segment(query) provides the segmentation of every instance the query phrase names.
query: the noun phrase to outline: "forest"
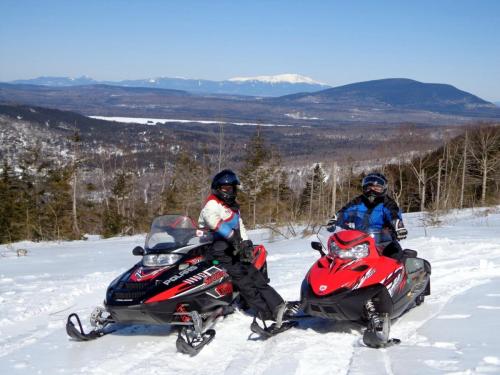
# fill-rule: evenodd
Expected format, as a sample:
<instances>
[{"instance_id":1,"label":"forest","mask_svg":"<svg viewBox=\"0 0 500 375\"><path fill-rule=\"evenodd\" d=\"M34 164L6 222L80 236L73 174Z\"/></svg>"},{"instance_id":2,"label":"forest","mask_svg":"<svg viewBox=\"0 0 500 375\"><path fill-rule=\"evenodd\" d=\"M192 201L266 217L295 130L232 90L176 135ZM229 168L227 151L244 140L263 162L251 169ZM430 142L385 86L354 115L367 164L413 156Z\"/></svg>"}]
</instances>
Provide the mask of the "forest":
<instances>
[{"instance_id":1,"label":"forest","mask_svg":"<svg viewBox=\"0 0 500 375\"><path fill-rule=\"evenodd\" d=\"M61 161L45 158L41 146L30 146L23 153L17 165L10 165L6 158L0 168L0 244L24 240L40 241L45 240L82 239L87 234L99 234L106 237L147 232L151 219L156 215L177 213L189 215L196 219L203 204L210 191L211 178L218 171L225 168L234 168L243 183L238 196L246 226L252 228L266 226L278 231L285 227L293 234L298 223L309 227L322 223L351 199L360 193L360 184L364 174L375 170L383 173L389 178L389 194L397 201L403 212L426 211L437 215L450 209L500 204L500 125L491 123L483 123L463 128L463 133L446 141L438 149L412 156L400 155L381 165L376 166L353 160L327 163L313 163L302 169L292 168L284 164L277 149L272 146L258 127L249 143L241 149L241 162L237 168L225 164L222 146L217 155L193 152L185 148L176 149L175 163L166 163L152 174L132 163L124 163L125 158L111 154L101 155L99 168L89 171L89 165L79 147L81 139L77 132L71 138L71 157Z\"/></svg>"}]
</instances>

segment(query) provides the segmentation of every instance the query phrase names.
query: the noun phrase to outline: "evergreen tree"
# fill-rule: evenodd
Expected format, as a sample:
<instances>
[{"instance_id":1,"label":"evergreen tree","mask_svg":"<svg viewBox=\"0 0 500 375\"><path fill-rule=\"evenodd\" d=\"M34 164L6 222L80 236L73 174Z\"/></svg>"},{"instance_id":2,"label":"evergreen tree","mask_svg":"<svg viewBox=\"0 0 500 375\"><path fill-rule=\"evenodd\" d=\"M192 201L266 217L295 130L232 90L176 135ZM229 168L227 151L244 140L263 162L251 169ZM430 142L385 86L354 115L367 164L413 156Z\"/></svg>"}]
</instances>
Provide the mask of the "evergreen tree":
<instances>
[{"instance_id":1,"label":"evergreen tree","mask_svg":"<svg viewBox=\"0 0 500 375\"><path fill-rule=\"evenodd\" d=\"M275 165L272 164L273 160L269 158L271 152L267 147L259 128L256 133L252 138L246 148L246 152L244 158L244 165L240 174L243 189L239 197L244 215L252 218L248 226L253 227L259 222L263 222L268 221L270 216L265 213L269 212L269 208L272 204L273 180L275 169Z\"/></svg>"},{"instance_id":2,"label":"evergreen tree","mask_svg":"<svg viewBox=\"0 0 500 375\"><path fill-rule=\"evenodd\" d=\"M72 215L72 189L71 185L72 173L72 167L65 167L49 169L47 174L41 185L40 198L40 204L38 212L40 225L43 229L43 234L42 239L60 239L73 238Z\"/></svg>"},{"instance_id":3,"label":"evergreen tree","mask_svg":"<svg viewBox=\"0 0 500 375\"><path fill-rule=\"evenodd\" d=\"M306 183L299 200L301 215L310 222L325 219L320 216L326 216L328 204L326 200L327 196L325 186L326 176L320 164L316 164L311 173L306 176Z\"/></svg>"},{"instance_id":4,"label":"evergreen tree","mask_svg":"<svg viewBox=\"0 0 500 375\"><path fill-rule=\"evenodd\" d=\"M165 212L159 214L176 213L186 215L196 218L198 215L205 197L208 174L204 169L203 165L191 155L187 152L183 151L179 153L174 166L173 174L168 187L163 194L163 204L165 208Z\"/></svg>"},{"instance_id":5,"label":"evergreen tree","mask_svg":"<svg viewBox=\"0 0 500 375\"><path fill-rule=\"evenodd\" d=\"M128 174L122 170L120 170L115 173L111 190L111 195L109 198L109 206L104 209L103 216L103 236L108 237L122 233L126 226L127 222L127 215L125 207L125 201L131 189L131 187Z\"/></svg>"},{"instance_id":6,"label":"evergreen tree","mask_svg":"<svg viewBox=\"0 0 500 375\"><path fill-rule=\"evenodd\" d=\"M22 224L25 207L25 203L22 197L22 187L21 185L14 175L12 170L7 161L4 161L0 179L0 243L7 243L24 239L25 232L23 231Z\"/></svg>"}]
</instances>

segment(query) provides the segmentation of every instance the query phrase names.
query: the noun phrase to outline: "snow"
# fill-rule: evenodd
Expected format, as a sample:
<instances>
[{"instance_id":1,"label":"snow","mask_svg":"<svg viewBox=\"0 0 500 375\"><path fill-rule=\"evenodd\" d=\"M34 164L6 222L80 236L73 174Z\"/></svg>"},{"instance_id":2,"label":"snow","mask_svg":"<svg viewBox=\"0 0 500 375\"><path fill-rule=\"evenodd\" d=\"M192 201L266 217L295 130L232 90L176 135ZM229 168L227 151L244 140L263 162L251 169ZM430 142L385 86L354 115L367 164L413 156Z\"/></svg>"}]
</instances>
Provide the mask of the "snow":
<instances>
[{"instance_id":1,"label":"snow","mask_svg":"<svg viewBox=\"0 0 500 375\"><path fill-rule=\"evenodd\" d=\"M326 84L321 83L310 78L302 75L296 74L280 74L278 75L266 75L251 77L237 77L231 78L227 81L236 82L241 82L256 81L268 83L291 83L293 84L302 83L324 85Z\"/></svg>"},{"instance_id":2,"label":"snow","mask_svg":"<svg viewBox=\"0 0 500 375\"><path fill-rule=\"evenodd\" d=\"M153 118L122 117L96 116L87 116L94 119L125 123L131 123L155 126L153 125L172 123L190 123L213 124L227 124L243 126L252 126L275 127L289 127L293 125L282 124L262 123L236 122L228 122L209 120L197 120L175 119Z\"/></svg>"},{"instance_id":3,"label":"snow","mask_svg":"<svg viewBox=\"0 0 500 375\"><path fill-rule=\"evenodd\" d=\"M285 116L289 117L296 120L320 120L320 118L316 117L311 117L307 116L300 112L294 112L292 113L285 113Z\"/></svg>"},{"instance_id":4,"label":"snow","mask_svg":"<svg viewBox=\"0 0 500 375\"><path fill-rule=\"evenodd\" d=\"M0 246L0 374L51 374L56 373L123 374L131 371L154 374L276 374L440 374L444 373L463 374L500 373L500 322L497 315L500 305L500 208L454 211L444 216L440 227L424 227L425 217L420 214L405 215L410 237L402 243L404 247L415 249L432 263L432 293L421 306L414 308L393 323L391 336L403 340L400 345L378 350L364 347L361 343L362 327L353 323L310 319L301 321L300 326L266 341L255 340L249 329L252 317L238 311L218 323L216 337L198 356L191 358L175 352L176 334L168 326L137 326L126 328L95 341L82 343L69 340L64 329L65 319L70 312L78 312L84 319L84 325L93 307L102 302L107 285L138 259L131 255L132 248L144 242L144 235L107 239L90 236L87 241L31 243L23 242ZM310 243L315 237L283 239L260 229L249 233L254 242L263 243L269 251L268 265L272 285L288 300L298 299L301 282L309 267L318 257L318 253L310 248ZM17 257L16 249L28 249L27 256Z\"/></svg>"}]
</instances>

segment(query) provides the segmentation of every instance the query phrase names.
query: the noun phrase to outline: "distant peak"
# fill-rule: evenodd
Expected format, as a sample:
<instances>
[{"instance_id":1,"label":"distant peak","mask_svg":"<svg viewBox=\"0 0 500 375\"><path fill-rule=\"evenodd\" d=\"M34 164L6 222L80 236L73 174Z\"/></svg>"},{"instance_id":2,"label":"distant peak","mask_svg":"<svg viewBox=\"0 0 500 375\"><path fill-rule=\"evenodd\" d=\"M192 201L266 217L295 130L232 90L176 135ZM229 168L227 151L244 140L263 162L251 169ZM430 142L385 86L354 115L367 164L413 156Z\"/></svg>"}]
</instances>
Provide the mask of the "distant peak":
<instances>
[{"instance_id":1,"label":"distant peak","mask_svg":"<svg viewBox=\"0 0 500 375\"><path fill-rule=\"evenodd\" d=\"M308 77L297 74L280 74L278 75L267 75L251 77L238 77L230 78L229 81L236 82L258 81L262 82L271 83L301 83L314 84L325 85L325 84L314 80Z\"/></svg>"}]
</instances>

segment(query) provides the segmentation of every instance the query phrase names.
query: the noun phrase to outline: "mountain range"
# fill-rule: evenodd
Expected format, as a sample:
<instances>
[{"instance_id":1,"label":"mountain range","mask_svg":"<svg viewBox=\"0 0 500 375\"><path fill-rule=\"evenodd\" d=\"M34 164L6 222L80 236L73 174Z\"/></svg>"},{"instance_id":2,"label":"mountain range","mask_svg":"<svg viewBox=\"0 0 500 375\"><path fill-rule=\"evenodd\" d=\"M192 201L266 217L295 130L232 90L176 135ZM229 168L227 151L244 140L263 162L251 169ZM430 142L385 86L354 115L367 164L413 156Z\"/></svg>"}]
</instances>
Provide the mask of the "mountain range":
<instances>
[{"instance_id":1,"label":"mountain range","mask_svg":"<svg viewBox=\"0 0 500 375\"><path fill-rule=\"evenodd\" d=\"M95 84L58 87L21 84L0 84L0 103L31 105L73 111L89 116L105 116L138 117L207 121L250 122L254 123L311 126L324 126L346 124L397 124L406 123L444 125L469 123L473 121L498 121L500 117L500 108L472 94L446 84L424 83L408 79L395 78L363 82L312 92L273 97L259 97L222 94L202 94L180 90Z\"/></svg>"},{"instance_id":2,"label":"mountain range","mask_svg":"<svg viewBox=\"0 0 500 375\"><path fill-rule=\"evenodd\" d=\"M176 78L164 77L132 80L110 81L98 81L86 76L76 78L62 77L46 77L44 76L32 79L18 80L8 82L14 84L26 84L57 87L62 87L103 84L108 85L128 87L142 87L180 90L204 94L223 94L236 95L259 96L267 97L272 96L279 96L302 92L312 92L322 90L331 86L315 81L308 77L296 74L279 74L281 75L249 77L237 77L226 80L219 81L199 79L193 79L174 77Z\"/></svg>"}]
</instances>

